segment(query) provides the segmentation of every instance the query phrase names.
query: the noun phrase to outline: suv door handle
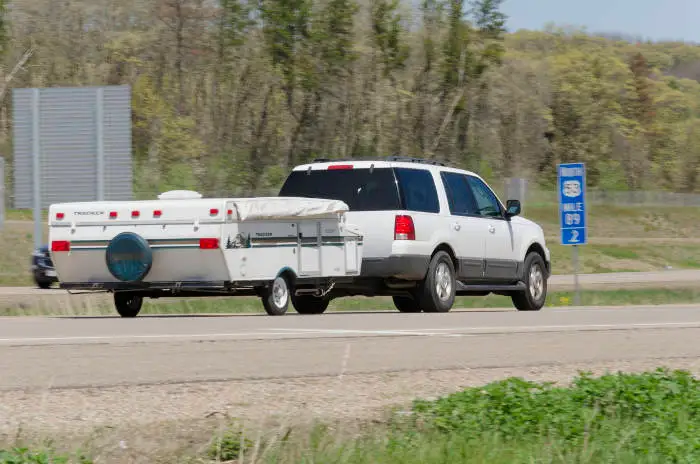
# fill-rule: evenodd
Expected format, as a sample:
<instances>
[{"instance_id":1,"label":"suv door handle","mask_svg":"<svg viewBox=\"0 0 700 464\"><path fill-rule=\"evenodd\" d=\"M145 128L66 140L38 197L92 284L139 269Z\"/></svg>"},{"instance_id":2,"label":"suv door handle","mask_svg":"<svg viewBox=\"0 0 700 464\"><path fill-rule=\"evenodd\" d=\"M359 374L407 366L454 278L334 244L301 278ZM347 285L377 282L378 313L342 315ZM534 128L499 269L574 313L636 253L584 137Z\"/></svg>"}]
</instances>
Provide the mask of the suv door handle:
<instances>
[{"instance_id":1,"label":"suv door handle","mask_svg":"<svg viewBox=\"0 0 700 464\"><path fill-rule=\"evenodd\" d=\"M490 233L493 233L491 234L495 233L495 227L491 225L490 227L489 225L489 229L488 229Z\"/></svg>"},{"instance_id":2,"label":"suv door handle","mask_svg":"<svg viewBox=\"0 0 700 464\"><path fill-rule=\"evenodd\" d=\"M453 223L453 226L454 230L459 231L461 229L461 225L458 223Z\"/></svg>"}]
</instances>

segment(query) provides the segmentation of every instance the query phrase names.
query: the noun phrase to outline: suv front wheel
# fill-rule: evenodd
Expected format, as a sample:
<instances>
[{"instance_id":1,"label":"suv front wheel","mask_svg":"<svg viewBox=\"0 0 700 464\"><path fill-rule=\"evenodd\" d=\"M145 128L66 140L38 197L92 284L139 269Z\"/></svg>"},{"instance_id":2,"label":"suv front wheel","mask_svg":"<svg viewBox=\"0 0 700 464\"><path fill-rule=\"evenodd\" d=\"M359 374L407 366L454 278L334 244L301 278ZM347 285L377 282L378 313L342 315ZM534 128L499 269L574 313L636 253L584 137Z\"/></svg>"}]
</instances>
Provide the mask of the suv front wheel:
<instances>
[{"instance_id":1,"label":"suv front wheel","mask_svg":"<svg viewBox=\"0 0 700 464\"><path fill-rule=\"evenodd\" d=\"M547 293L547 279L544 261L539 253L531 252L526 257L524 264L524 272L523 281L526 287L524 291L512 294L512 300L515 307L521 311L538 311L544 306Z\"/></svg>"},{"instance_id":2,"label":"suv front wheel","mask_svg":"<svg viewBox=\"0 0 700 464\"><path fill-rule=\"evenodd\" d=\"M456 295L456 281L454 265L450 255L443 251L438 251L431 260L426 277L421 284L417 294L419 305L423 312L429 313L450 311L454 303Z\"/></svg>"}]
</instances>

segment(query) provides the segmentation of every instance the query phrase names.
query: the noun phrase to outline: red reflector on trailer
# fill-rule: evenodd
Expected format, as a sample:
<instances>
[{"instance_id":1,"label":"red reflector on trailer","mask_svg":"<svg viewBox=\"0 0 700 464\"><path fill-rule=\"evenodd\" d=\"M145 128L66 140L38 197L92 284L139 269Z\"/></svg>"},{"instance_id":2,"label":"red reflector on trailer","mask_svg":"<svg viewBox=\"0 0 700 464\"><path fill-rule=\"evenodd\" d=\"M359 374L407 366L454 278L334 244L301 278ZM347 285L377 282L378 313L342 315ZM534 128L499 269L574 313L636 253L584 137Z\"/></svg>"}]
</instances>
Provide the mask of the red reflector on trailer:
<instances>
[{"instance_id":1,"label":"red reflector on trailer","mask_svg":"<svg viewBox=\"0 0 700 464\"><path fill-rule=\"evenodd\" d=\"M228 209L227 211L227 215L232 215L233 212L232 209Z\"/></svg>"},{"instance_id":2,"label":"red reflector on trailer","mask_svg":"<svg viewBox=\"0 0 700 464\"><path fill-rule=\"evenodd\" d=\"M328 170L348 170L353 169L353 165L349 164L344 164L340 165L332 165L328 166Z\"/></svg>"},{"instance_id":3,"label":"red reflector on trailer","mask_svg":"<svg viewBox=\"0 0 700 464\"><path fill-rule=\"evenodd\" d=\"M138 211L132 211L132 217L136 218L140 217L140 212Z\"/></svg>"},{"instance_id":4,"label":"red reflector on trailer","mask_svg":"<svg viewBox=\"0 0 700 464\"><path fill-rule=\"evenodd\" d=\"M199 245L200 249L217 249L219 246L219 239L217 238L201 238L199 242Z\"/></svg>"},{"instance_id":5,"label":"red reflector on trailer","mask_svg":"<svg viewBox=\"0 0 700 464\"><path fill-rule=\"evenodd\" d=\"M160 210L154 210L153 215L155 217L160 217L162 215L162 211Z\"/></svg>"},{"instance_id":6,"label":"red reflector on trailer","mask_svg":"<svg viewBox=\"0 0 700 464\"><path fill-rule=\"evenodd\" d=\"M65 216L65 214L61 212L60 212L56 214L56 219L59 220L63 220Z\"/></svg>"},{"instance_id":7,"label":"red reflector on trailer","mask_svg":"<svg viewBox=\"0 0 700 464\"><path fill-rule=\"evenodd\" d=\"M117 216L117 212L115 211L113 211L109 213L109 217L112 218L116 218Z\"/></svg>"},{"instance_id":8,"label":"red reflector on trailer","mask_svg":"<svg viewBox=\"0 0 700 464\"><path fill-rule=\"evenodd\" d=\"M219 210L215 208L211 208L213 209L210 209L210 215L214 216L219 214Z\"/></svg>"},{"instance_id":9,"label":"red reflector on trailer","mask_svg":"<svg viewBox=\"0 0 700 464\"><path fill-rule=\"evenodd\" d=\"M52 241L51 244L51 251L54 252L66 252L70 251L70 242L68 241Z\"/></svg>"}]
</instances>

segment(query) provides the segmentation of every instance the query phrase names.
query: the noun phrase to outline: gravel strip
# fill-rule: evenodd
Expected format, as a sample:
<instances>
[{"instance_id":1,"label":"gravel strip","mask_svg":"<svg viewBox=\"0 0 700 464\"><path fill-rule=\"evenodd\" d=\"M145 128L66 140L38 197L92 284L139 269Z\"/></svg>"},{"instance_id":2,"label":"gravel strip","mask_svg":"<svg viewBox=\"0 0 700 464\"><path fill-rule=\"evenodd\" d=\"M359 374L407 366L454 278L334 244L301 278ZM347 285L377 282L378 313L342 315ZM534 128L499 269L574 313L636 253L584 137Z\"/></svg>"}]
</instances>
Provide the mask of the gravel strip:
<instances>
[{"instance_id":1,"label":"gravel strip","mask_svg":"<svg viewBox=\"0 0 700 464\"><path fill-rule=\"evenodd\" d=\"M231 416L253 424L271 420L285 422L316 418L335 420L371 419L380 417L386 407L407 405L416 397L428 398L443 395L468 386L475 386L511 376L518 376L538 381L566 382L583 369L599 374L609 371L635 372L654 369L660 366L689 370L696 375L700 374L700 359L668 359L594 364L574 364L532 367L446 370L334 377L256 381L243 381L69 390L48 390L41 392L6 391L0 393L0 432L6 439L15 435L19 429L49 434L60 430L81 433L105 426L110 427L148 428L151 424L173 421L194 421L213 416Z\"/></svg>"}]
</instances>

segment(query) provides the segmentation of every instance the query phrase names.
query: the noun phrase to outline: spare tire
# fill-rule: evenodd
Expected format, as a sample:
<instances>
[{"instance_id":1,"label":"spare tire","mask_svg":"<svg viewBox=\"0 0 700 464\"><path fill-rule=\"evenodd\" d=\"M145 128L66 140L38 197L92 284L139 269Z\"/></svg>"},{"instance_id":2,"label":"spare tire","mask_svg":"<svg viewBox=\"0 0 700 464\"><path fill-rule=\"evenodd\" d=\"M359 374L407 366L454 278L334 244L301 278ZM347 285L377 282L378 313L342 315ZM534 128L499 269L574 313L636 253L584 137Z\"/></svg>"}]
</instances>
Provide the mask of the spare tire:
<instances>
[{"instance_id":1,"label":"spare tire","mask_svg":"<svg viewBox=\"0 0 700 464\"><path fill-rule=\"evenodd\" d=\"M151 268L153 259L152 251L147 241L142 237L132 232L123 232L114 237L110 242L106 251L106 264L111 274L119 280L126 282L133 282L140 281L147 275Z\"/></svg>"}]
</instances>

